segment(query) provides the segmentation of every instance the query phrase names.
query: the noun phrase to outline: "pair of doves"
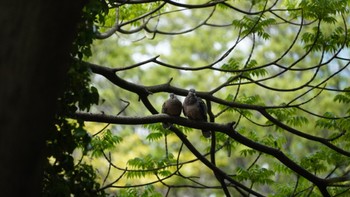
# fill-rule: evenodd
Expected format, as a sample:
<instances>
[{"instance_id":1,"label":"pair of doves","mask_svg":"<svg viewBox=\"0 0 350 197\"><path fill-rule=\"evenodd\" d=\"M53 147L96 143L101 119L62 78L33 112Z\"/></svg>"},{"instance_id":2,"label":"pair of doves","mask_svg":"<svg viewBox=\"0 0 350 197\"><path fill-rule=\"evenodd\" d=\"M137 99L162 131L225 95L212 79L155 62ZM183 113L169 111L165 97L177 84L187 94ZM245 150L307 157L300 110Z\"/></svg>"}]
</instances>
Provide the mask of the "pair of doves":
<instances>
[{"instance_id":1,"label":"pair of doves","mask_svg":"<svg viewBox=\"0 0 350 197\"><path fill-rule=\"evenodd\" d=\"M197 97L194 89L190 89L187 96L182 104L181 103L175 95L174 93L170 93L170 98L164 102L162 108L162 112L171 116L180 116L182 109L184 114L189 119L191 120L207 122L207 108L204 102L201 98ZM203 129L202 133L204 137L208 138L211 136L211 132ZM168 128L172 125L169 123L163 123L163 128Z\"/></svg>"}]
</instances>

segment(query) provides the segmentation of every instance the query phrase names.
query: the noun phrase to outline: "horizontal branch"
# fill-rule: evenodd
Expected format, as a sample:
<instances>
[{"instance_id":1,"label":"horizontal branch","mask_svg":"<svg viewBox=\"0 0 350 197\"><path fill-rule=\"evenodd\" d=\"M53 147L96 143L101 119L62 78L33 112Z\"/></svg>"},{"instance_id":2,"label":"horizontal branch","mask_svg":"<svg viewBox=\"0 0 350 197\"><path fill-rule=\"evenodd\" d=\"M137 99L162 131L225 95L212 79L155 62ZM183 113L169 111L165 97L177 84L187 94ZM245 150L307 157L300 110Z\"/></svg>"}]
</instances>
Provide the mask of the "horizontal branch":
<instances>
[{"instance_id":1,"label":"horizontal branch","mask_svg":"<svg viewBox=\"0 0 350 197\"><path fill-rule=\"evenodd\" d=\"M318 142L341 154L346 156L350 157L350 152L344 150L334 145L327 139L310 135L306 133L301 132L293 128L288 126L289 125L284 124L269 114L266 110L262 109L258 111L263 115L269 120L276 125L285 130L291 133L304 138L307 139Z\"/></svg>"},{"instance_id":2,"label":"horizontal branch","mask_svg":"<svg viewBox=\"0 0 350 197\"><path fill-rule=\"evenodd\" d=\"M149 116L139 117L119 116L115 116L103 114L96 114L78 112L71 116L73 118L80 119L85 121L116 124L131 125L135 125L152 124L162 122L169 122L180 125L193 128L200 129L207 128L205 129L227 132L230 130L230 126L232 123L224 125L225 124L219 124L207 122L199 122L190 120L186 118L170 116L165 114L158 114Z\"/></svg>"},{"instance_id":3,"label":"horizontal branch","mask_svg":"<svg viewBox=\"0 0 350 197\"><path fill-rule=\"evenodd\" d=\"M138 117L112 116L103 114L99 114L83 113L79 112L72 115L72 118L80 119L86 121L100 122L117 124L134 125L151 124L161 122L169 122L180 125L193 128L200 129L206 129L219 132L224 133L233 139L246 146L261 152L271 155L277 159L281 162L286 166L301 176L305 178L313 183L325 192L324 189L327 185L326 180L319 178L300 166L292 160L286 156L283 152L279 150L253 141L240 134L236 131L232 127L234 123L221 124L206 122L200 122L194 121L181 117L177 117L169 116L165 114L159 114L150 116Z\"/></svg>"}]
</instances>

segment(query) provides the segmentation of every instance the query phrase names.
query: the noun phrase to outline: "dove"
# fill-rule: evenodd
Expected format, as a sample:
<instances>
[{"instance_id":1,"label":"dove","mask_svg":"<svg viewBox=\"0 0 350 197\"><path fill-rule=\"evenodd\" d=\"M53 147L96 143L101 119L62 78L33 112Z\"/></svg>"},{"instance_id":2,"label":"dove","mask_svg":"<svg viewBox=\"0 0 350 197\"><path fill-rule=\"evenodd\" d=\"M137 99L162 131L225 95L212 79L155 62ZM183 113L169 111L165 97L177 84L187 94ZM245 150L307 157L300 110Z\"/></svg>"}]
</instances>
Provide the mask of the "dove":
<instances>
[{"instance_id":1,"label":"dove","mask_svg":"<svg viewBox=\"0 0 350 197\"><path fill-rule=\"evenodd\" d=\"M183 112L186 117L188 117L188 119L198 121L207 122L207 108L204 102L201 98L197 97L194 89L190 89L186 98L185 98L182 107L183 105ZM203 136L207 138L208 138L211 136L211 132L207 130L203 129L202 132Z\"/></svg>"},{"instance_id":2,"label":"dove","mask_svg":"<svg viewBox=\"0 0 350 197\"><path fill-rule=\"evenodd\" d=\"M175 95L174 93L170 93L169 95L169 99L164 102L162 106L162 113L167 114L171 116L180 116L182 109L182 105L181 103ZM172 124L170 123L163 123L163 127L166 128L168 128L172 126Z\"/></svg>"}]
</instances>

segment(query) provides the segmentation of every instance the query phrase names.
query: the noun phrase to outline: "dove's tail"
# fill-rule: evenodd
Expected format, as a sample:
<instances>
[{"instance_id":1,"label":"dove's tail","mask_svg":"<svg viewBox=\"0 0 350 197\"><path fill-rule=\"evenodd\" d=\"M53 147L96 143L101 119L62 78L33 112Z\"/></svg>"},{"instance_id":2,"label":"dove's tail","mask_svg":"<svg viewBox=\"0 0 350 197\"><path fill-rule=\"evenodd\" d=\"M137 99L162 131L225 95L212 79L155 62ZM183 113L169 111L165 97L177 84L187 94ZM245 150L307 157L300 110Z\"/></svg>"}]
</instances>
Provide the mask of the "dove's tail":
<instances>
[{"instance_id":1,"label":"dove's tail","mask_svg":"<svg viewBox=\"0 0 350 197\"><path fill-rule=\"evenodd\" d=\"M164 129L169 129L172 125L172 123L171 123L166 122L162 123Z\"/></svg>"},{"instance_id":2,"label":"dove's tail","mask_svg":"<svg viewBox=\"0 0 350 197\"><path fill-rule=\"evenodd\" d=\"M202 129L202 133L205 138L210 138L211 136L211 131L203 130Z\"/></svg>"}]
</instances>

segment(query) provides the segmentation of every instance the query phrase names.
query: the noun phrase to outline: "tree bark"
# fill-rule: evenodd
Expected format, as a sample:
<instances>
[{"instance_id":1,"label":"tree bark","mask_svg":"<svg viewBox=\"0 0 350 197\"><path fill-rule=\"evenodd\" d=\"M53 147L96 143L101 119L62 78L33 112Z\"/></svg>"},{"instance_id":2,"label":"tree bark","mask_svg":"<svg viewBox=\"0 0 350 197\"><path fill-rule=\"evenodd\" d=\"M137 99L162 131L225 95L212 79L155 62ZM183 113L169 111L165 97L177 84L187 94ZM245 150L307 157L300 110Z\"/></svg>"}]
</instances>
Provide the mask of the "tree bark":
<instances>
[{"instance_id":1,"label":"tree bark","mask_svg":"<svg viewBox=\"0 0 350 197\"><path fill-rule=\"evenodd\" d=\"M47 132L52 122L55 111L55 101L62 88L62 83L64 75L68 68L69 51L76 32L76 27L82 7L82 2L65 0L61 1L49 0L39 0L29 1L9 0L0 2L0 22L1 26L0 37L0 121L0 175L1 179L0 188L1 196L41 196L41 184L43 168L43 149Z\"/></svg>"}]
</instances>

